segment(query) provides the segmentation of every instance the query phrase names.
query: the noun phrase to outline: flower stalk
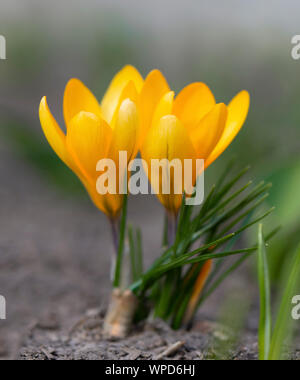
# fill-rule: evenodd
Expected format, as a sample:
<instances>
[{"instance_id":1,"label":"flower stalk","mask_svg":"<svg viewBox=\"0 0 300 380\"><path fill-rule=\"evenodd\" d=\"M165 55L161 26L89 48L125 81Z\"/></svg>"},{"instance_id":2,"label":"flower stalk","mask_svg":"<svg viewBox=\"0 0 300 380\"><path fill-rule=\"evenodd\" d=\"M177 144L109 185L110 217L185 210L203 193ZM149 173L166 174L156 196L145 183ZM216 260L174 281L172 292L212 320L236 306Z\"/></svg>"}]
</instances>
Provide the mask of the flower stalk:
<instances>
[{"instance_id":1,"label":"flower stalk","mask_svg":"<svg viewBox=\"0 0 300 380\"><path fill-rule=\"evenodd\" d=\"M119 244L119 229L120 229L118 220L109 219L111 229L111 233L113 246L115 256L116 258L118 254Z\"/></svg>"}]
</instances>

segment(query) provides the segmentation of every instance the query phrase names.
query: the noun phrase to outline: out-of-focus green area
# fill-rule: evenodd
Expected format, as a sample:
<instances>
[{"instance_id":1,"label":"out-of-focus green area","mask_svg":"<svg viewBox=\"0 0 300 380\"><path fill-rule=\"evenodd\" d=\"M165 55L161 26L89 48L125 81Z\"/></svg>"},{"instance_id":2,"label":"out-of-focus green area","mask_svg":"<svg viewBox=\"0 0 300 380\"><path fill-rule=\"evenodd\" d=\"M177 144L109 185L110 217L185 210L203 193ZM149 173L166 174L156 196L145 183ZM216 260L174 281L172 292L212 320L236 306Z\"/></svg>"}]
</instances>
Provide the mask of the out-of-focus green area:
<instances>
[{"instance_id":1,"label":"out-of-focus green area","mask_svg":"<svg viewBox=\"0 0 300 380\"><path fill-rule=\"evenodd\" d=\"M211 87L218 101L228 102L239 90L246 89L251 93L252 102L249 117L243 130L227 152L209 169L206 179L212 183L235 153L241 168L249 163L252 167L252 178L272 180L273 186L269 202L277 207L271 224L282 224L283 229L273 245L274 278L281 259L299 242L300 228L300 163L299 159L300 137L300 83L299 79L300 63L291 59L290 31L275 24L256 30L257 13L253 10L252 26L247 29L240 22L240 28L229 29L230 21L217 15L206 21L206 10L192 5L180 15L181 10L178 4L165 20L154 11L142 14L133 7L135 2L125 1L132 12L122 6L110 8L100 1L97 7L83 7L70 15L58 12L49 14L40 7L34 7L22 16L7 18L1 25L1 32L7 39L7 61L0 61L0 81L1 85L0 106L1 139L20 157L25 159L40 176L59 191L83 195L81 184L57 158L47 144L39 126L38 115L38 105L42 95L47 95L50 106L62 127L62 99L64 86L69 78L79 76L100 99L113 75L126 64L134 64L144 76L153 68L160 68L169 80L171 86L177 91L191 81L203 81ZM232 14L232 18L238 18L238 14ZM156 1L152 4L159 10Z\"/></svg>"}]
</instances>

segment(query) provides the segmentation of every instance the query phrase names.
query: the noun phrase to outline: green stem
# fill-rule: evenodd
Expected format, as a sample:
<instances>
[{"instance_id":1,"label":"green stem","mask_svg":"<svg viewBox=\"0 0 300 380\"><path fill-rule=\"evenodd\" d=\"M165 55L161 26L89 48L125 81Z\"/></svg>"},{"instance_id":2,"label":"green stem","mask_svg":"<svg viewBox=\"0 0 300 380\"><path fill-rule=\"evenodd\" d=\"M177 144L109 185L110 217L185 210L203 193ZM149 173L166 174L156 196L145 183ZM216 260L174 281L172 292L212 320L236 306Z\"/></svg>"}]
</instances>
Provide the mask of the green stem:
<instances>
[{"instance_id":1,"label":"green stem","mask_svg":"<svg viewBox=\"0 0 300 380\"><path fill-rule=\"evenodd\" d=\"M116 257L118 255L119 241L119 236L120 230L119 221L118 219L114 220L113 219L109 219L110 225L111 226L112 240L115 253Z\"/></svg>"},{"instance_id":2,"label":"green stem","mask_svg":"<svg viewBox=\"0 0 300 380\"><path fill-rule=\"evenodd\" d=\"M161 286L162 284L162 291L156 306L155 315L159 317L164 319L168 317L170 306L170 302L174 289L175 280L178 275L178 270L170 271L165 277L162 281ZM167 227L168 239L168 246L171 247L174 245L176 237L177 231L177 218L176 214L167 211L166 216ZM176 255L175 248L174 250L174 255Z\"/></svg>"},{"instance_id":3,"label":"green stem","mask_svg":"<svg viewBox=\"0 0 300 380\"><path fill-rule=\"evenodd\" d=\"M125 240L126 230L127 210L128 200L128 196L129 195L125 194L124 199L122 215L120 229L120 237L118 247L118 251L116 264L114 282L114 287L116 288L120 287L122 272L123 257L124 251Z\"/></svg>"}]
</instances>

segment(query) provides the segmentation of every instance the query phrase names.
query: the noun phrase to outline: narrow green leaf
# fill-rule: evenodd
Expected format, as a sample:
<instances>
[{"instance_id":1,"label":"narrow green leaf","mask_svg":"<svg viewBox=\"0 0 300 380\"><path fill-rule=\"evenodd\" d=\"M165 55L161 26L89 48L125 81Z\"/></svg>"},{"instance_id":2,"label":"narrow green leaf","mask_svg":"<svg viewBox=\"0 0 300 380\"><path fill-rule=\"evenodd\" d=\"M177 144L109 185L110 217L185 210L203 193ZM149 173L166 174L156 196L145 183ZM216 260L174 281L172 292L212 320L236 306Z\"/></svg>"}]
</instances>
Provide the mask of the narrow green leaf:
<instances>
[{"instance_id":1,"label":"narrow green leaf","mask_svg":"<svg viewBox=\"0 0 300 380\"><path fill-rule=\"evenodd\" d=\"M239 195L247 189L252 183L252 181L249 181L249 182L223 202L210 211L207 216L203 219L202 223L206 222L207 220L230 203Z\"/></svg>"},{"instance_id":2,"label":"narrow green leaf","mask_svg":"<svg viewBox=\"0 0 300 380\"><path fill-rule=\"evenodd\" d=\"M223 217L219 218L219 224L223 223L239 213L241 211L250 204L262 194L268 190L270 188L271 184L267 184L267 185L262 186L258 191L255 189L248 195L237 204L236 206L229 210L224 213Z\"/></svg>"},{"instance_id":3,"label":"narrow green leaf","mask_svg":"<svg viewBox=\"0 0 300 380\"><path fill-rule=\"evenodd\" d=\"M227 235L210 243L203 246L189 253L183 254L176 258L175 258L170 262L166 264L159 263L159 265L152 267L145 275L145 279L149 279L152 276L157 276L158 273L165 273L169 270L183 266L192 262L186 260L205 251L210 248L215 246L219 246L225 242L229 240L263 219L267 216L272 212L274 208L271 208L270 210L250 223L244 226L235 232ZM211 257L207 257L206 259L213 258L212 254ZM196 258L196 262L200 262ZM230 254L224 255L226 256Z\"/></svg>"},{"instance_id":4,"label":"narrow green leaf","mask_svg":"<svg viewBox=\"0 0 300 380\"><path fill-rule=\"evenodd\" d=\"M232 233L233 234L228 234L228 235L212 242L201 247L189 253L187 253L176 258L173 258L170 263L163 265L159 266L158 268L154 268L150 270L146 273L146 276L149 277L153 275L157 271L161 271L161 269L169 268L173 268L174 264L179 264L184 262L191 257L192 257L200 253L205 251L211 247L216 245L217 246L232 238L235 235Z\"/></svg>"},{"instance_id":5,"label":"narrow green leaf","mask_svg":"<svg viewBox=\"0 0 300 380\"><path fill-rule=\"evenodd\" d=\"M258 338L259 354L259 360L268 360L269 355L270 351L271 337L272 322L271 309L271 297L270 282L269 269L267 255L266 250L266 246L263 234L263 227L260 223L258 233L258 275L260 294L260 317Z\"/></svg>"},{"instance_id":6,"label":"narrow green leaf","mask_svg":"<svg viewBox=\"0 0 300 380\"><path fill-rule=\"evenodd\" d=\"M240 229L235 232L235 234L238 234L242 232L247 229L253 225L257 224L259 222L264 219L272 213L275 209L275 207L273 207L270 209L262 215L258 217L253 221L245 226L241 227Z\"/></svg>"},{"instance_id":7,"label":"narrow green leaf","mask_svg":"<svg viewBox=\"0 0 300 380\"><path fill-rule=\"evenodd\" d=\"M156 272L151 275L151 277L155 278L160 277L169 271L182 266L190 264L194 264L206 261L212 259L220 259L226 257L233 256L238 254L254 252L258 249L256 248L245 248L247 249L243 249L232 251L226 252L222 252L215 254L205 254L193 259L182 261L171 262L170 264L167 264L159 268ZM145 276L145 281L149 280L148 276Z\"/></svg>"},{"instance_id":8,"label":"narrow green leaf","mask_svg":"<svg viewBox=\"0 0 300 380\"><path fill-rule=\"evenodd\" d=\"M213 259L220 259L224 257L233 256L239 254L248 253L252 253L256 251L257 249L257 247L250 247L252 248L247 248L229 251L220 252L215 254L211 254L211 253L199 256L199 257L192 259L186 261L184 265L190 264L194 264L208 260Z\"/></svg>"},{"instance_id":9,"label":"narrow green leaf","mask_svg":"<svg viewBox=\"0 0 300 380\"><path fill-rule=\"evenodd\" d=\"M244 255L238 260L214 282L211 286L200 299L198 307L212 294L213 294L218 287L222 284L227 277L228 277L242 265L251 255L251 253L255 251L256 249L249 253Z\"/></svg>"},{"instance_id":10,"label":"narrow green leaf","mask_svg":"<svg viewBox=\"0 0 300 380\"><path fill-rule=\"evenodd\" d=\"M195 218L193 222L194 227L196 228L196 227L200 228L201 221L205 215L206 215L210 208L211 202L215 193L216 189L216 186L214 185L211 190L209 194L205 200L198 214Z\"/></svg>"},{"instance_id":11,"label":"narrow green leaf","mask_svg":"<svg viewBox=\"0 0 300 380\"><path fill-rule=\"evenodd\" d=\"M201 230L194 234L192 241L193 245L206 231L208 231L219 223L218 217L215 221L207 225ZM237 234L238 234L242 232L250 227L265 218L276 209L273 207L264 214L245 226L244 226L234 233Z\"/></svg>"},{"instance_id":12,"label":"narrow green leaf","mask_svg":"<svg viewBox=\"0 0 300 380\"><path fill-rule=\"evenodd\" d=\"M215 267L213 271L208 279L204 290L206 291L206 290L211 284L211 283L216 277L222 268L225 262L225 258L224 260L219 260L215 266ZM244 219L241 225L241 227L246 226L251 220L253 215L253 211L249 213L247 213L244 217ZM240 235L236 235L234 238L229 241L227 245L226 250L232 250L234 246L238 240L239 236ZM219 235L219 236L223 236L224 232L223 230Z\"/></svg>"},{"instance_id":13,"label":"narrow green leaf","mask_svg":"<svg viewBox=\"0 0 300 380\"><path fill-rule=\"evenodd\" d=\"M293 322L290 310L291 310L291 304L293 296L296 294L300 275L300 245L296 253L292 263L291 270L286 278L287 282L279 309L278 315L273 333L271 344L271 349L269 357L269 360L280 360L282 356L283 349L286 339L290 337Z\"/></svg>"},{"instance_id":14,"label":"narrow green leaf","mask_svg":"<svg viewBox=\"0 0 300 380\"><path fill-rule=\"evenodd\" d=\"M244 255L239 259L222 274L220 276L208 289L204 294L202 298L200 299L199 306L222 284L224 280L228 277L244 263L251 255L251 253L249 254ZM277 228L273 230L267 235L265 240L268 242L271 239L277 234L281 227L277 227Z\"/></svg>"},{"instance_id":15,"label":"narrow green leaf","mask_svg":"<svg viewBox=\"0 0 300 380\"><path fill-rule=\"evenodd\" d=\"M233 169L236 163L237 157L235 156L231 158L231 159L226 166L223 172L220 176L218 180L217 181L216 186L217 188L221 188L223 185L223 184L228 177L230 173Z\"/></svg>"},{"instance_id":16,"label":"narrow green leaf","mask_svg":"<svg viewBox=\"0 0 300 380\"><path fill-rule=\"evenodd\" d=\"M220 234L221 236L229 231L237 224L242 220L249 215L252 215L254 210L256 209L268 198L269 194L268 193L263 196L250 208L240 215L235 219L228 225L227 225L225 229L224 228Z\"/></svg>"},{"instance_id":17,"label":"narrow green leaf","mask_svg":"<svg viewBox=\"0 0 300 380\"><path fill-rule=\"evenodd\" d=\"M218 203L224 196L228 194L228 193L239 180L249 171L250 167L251 166L249 166L245 168L240 172L227 184L218 192L213 200L213 203Z\"/></svg>"}]
</instances>

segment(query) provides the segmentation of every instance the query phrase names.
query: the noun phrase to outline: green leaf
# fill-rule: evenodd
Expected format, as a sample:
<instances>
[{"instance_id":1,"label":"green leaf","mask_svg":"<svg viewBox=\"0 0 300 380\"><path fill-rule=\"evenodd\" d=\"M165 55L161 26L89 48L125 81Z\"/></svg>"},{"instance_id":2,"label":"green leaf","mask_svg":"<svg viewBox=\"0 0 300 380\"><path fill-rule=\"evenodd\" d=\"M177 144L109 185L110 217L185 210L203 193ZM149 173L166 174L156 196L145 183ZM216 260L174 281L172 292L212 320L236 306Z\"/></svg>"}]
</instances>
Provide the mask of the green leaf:
<instances>
[{"instance_id":1,"label":"green leaf","mask_svg":"<svg viewBox=\"0 0 300 380\"><path fill-rule=\"evenodd\" d=\"M251 255L251 253L244 255L240 258L233 264L223 273L218 277L208 289L200 300L199 302L199 306L224 282L224 280L228 277L242 265ZM280 229L280 227L277 227L277 228L271 231L266 237L266 241L268 241L274 237L278 232Z\"/></svg>"},{"instance_id":2,"label":"green leaf","mask_svg":"<svg viewBox=\"0 0 300 380\"><path fill-rule=\"evenodd\" d=\"M254 205L242 214L240 215L235 219L228 225L222 230L221 235L226 233L231 230L234 226L249 215L251 216L252 215L254 210L256 209L268 198L269 194L268 193L264 195L254 204Z\"/></svg>"},{"instance_id":3,"label":"green leaf","mask_svg":"<svg viewBox=\"0 0 300 380\"><path fill-rule=\"evenodd\" d=\"M210 253L206 255L202 255L194 259L190 260L192 257L203 253L212 247L215 248L222 245L224 243L260 221L270 214L274 208L271 208L270 210L250 223L249 223L233 233L227 235L213 241L193 251L179 256L175 258L173 257L168 263L164 264L159 260L157 261L156 265L152 266L145 274L141 280L140 284L145 283L143 284L151 283L159 278L169 271L176 268L182 267L186 265L195 263L202 262L209 259L227 257L239 253L247 252L247 250L242 250L229 252L225 252L215 255ZM136 289L137 283L133 284L133 289ZM256 250L256 248L250 248L251 252ZM168 250L168 255L172 252L172 250ZM171 256L167 256L170 258Z\"/></svg>"},{"instance_id":4,"label":"green leaf","mask_svg":"<svg viewBox=\"0 0 300 380\"><path fill-rule=\"evenodd\" d=\"M213 218L213 214L212 216L212 220L207 222L209 223L205 225L204 226L204 227L195 233L191 241L193 243L195 243L204 233L221 224L226 222L228 220L235 214L237 214L243 209L250 203L268 189L270 185L267 185L261 184L260 188L259 186L259 191L257 191L258 187L257 187L244 199L236 206L234 208L234 214L232 210L232 209L227 210L222 214L218 215ZM273 207L270 211L270 212L274 210L274 208ZM204 223L204 221L201 222Z\"/></svg>"},{"instance_id":5,"label":"green leaf","mask_svg":"<svg viewBox=\"0 0 300 380\"><path fill-rule=\"evenodd\" d=\"M260 314L258 346L259 346L259 360L268 360L269 355L270 351L271 337L272 326L271 305L271 298L270 281L268 261L267 257L265 240L264 240L262 223L260 224L258 234L258 274L260 294Z\"/></svg>"},{"instance_id":6,"label":"green leaf","mask_svg":"<svg viewBox=\"0 0 300 380\"><path fill-rule=\"evenodd\" d=\"M292 317L290 312L292 299L296 292L299 281L300 273L300 245L292 262L291 270L286 277L287 283L284 291L279 309L278 315L273 333L271 344L271 348L269 358L269 360L278 360L282 359L282 354L285 341L290 337L293 323Z\"/></svg>"},{"instance_id":7,"label":"green leaf","mask_svg":"<svg viewBox=\"0 0 300 380\"><path fill-rule=\"evenodd\" d=\"M211 217L230 203L239 195L247 189L252 183L250 180L249 182L223 202L210 211L202 221L201 219L201 223L203 223L205 222Z\"/></svg>"},{"instance_id":8,"label":"green leaf","mask_svg":"<svg viewBox=\"0 0 300 380\"><path fill-rule=\"evenodd\" d=\"M158 269L155 273L148 277L145 277L144 280L146 282L150 280L151 281L155 280L163 275L169 271L183 266L186 265L199 263L204 262L211 259L220 259L226 257L233 256L239 254L254 252L258 249L256 248L245 248L247 249L243 249L232 251L226 252L222 252L215 254L208 254L202 255L196 258L188 260L181 262L180 261L172 262L163 266Z\"/></svg>"},{"instance_id":9,"label":"green leaf","mask_svg":"<svg viewBox=\"0 0 300 380\"><path fill-rule=\"evenodd\" d=\"M216 188L221 188L221 187L225 181L228 177L231 172L235 166L237 158L236 156L233 156L231 160L230 160L220 176L216 183Z\"/></svg>"},{"instance_id":10,"label":"green leaf","mask_svg":"<svg viewBox=\"0 0 300 380\"><path fill-rule=\"evenodd\" d=\"M217 245L219 245L230 239L234 236L233 232L232 234L228 234L228 235L203 246L193 251L180 256L181 257L173 258L169 263L162 265L160 265L156 268L151 269L153 270L148 271L145 277L150 277L153 275L157 274L157 272L161 272L162 271L165 273L166 270L172 269L179 266L177 264L180 266L184 264L186 260L196 255L205 251L211 247Z\"/></svg>"},{"instance_id":11,"label":"green leaf","mask_svg":"<svg viewBox=\"0 0 300 380\"><path fill-rule=\"evenodd\" d=\"M250 166L249 166L245 168L240 172L239 172L237 176L222 188L215 196L213 200L214 203L218 203L233 187L249 170L250 168ZM217 188L222 184L223 180L222 176L221 178L217 185ZM225 175L228 176L228 172L225 172ZM228 164L232 167L232 163Z\"/></svg>"},{"instance_id":12,"label":"green leaf","mask_svg":"<svg viewBox=\"0 0 300 380\"><path fill-rule=\"evenodd\" d=\"M179 216L178 225L175 242L172 246L164 247L163 251L153 264L130 288L138 297L143 296L150 292L154 308L163 319L172 323L173 328L181 326L186 307L189 301L203 263L211 259L216 260L216 267L219 271L213 271L200 300L199 305L235 270L253 253L257 251L257 245L250 248L231 250L241 234L273 212L273 208L255 219L252 217L268 196L267 192L271 185L264 182L250 188L251 182L239 188L235 188L239 179L247 172L248 168L246 168L224 186L226 175L212 189L201 208L187 207L183 199ZM226 257L242 255L225 273L221 274L221 269L226 263ZM225 248L220 252L220 248L226 243ZM237 229L229 234L235 228Z\"/></svg>"}]
</instances>

